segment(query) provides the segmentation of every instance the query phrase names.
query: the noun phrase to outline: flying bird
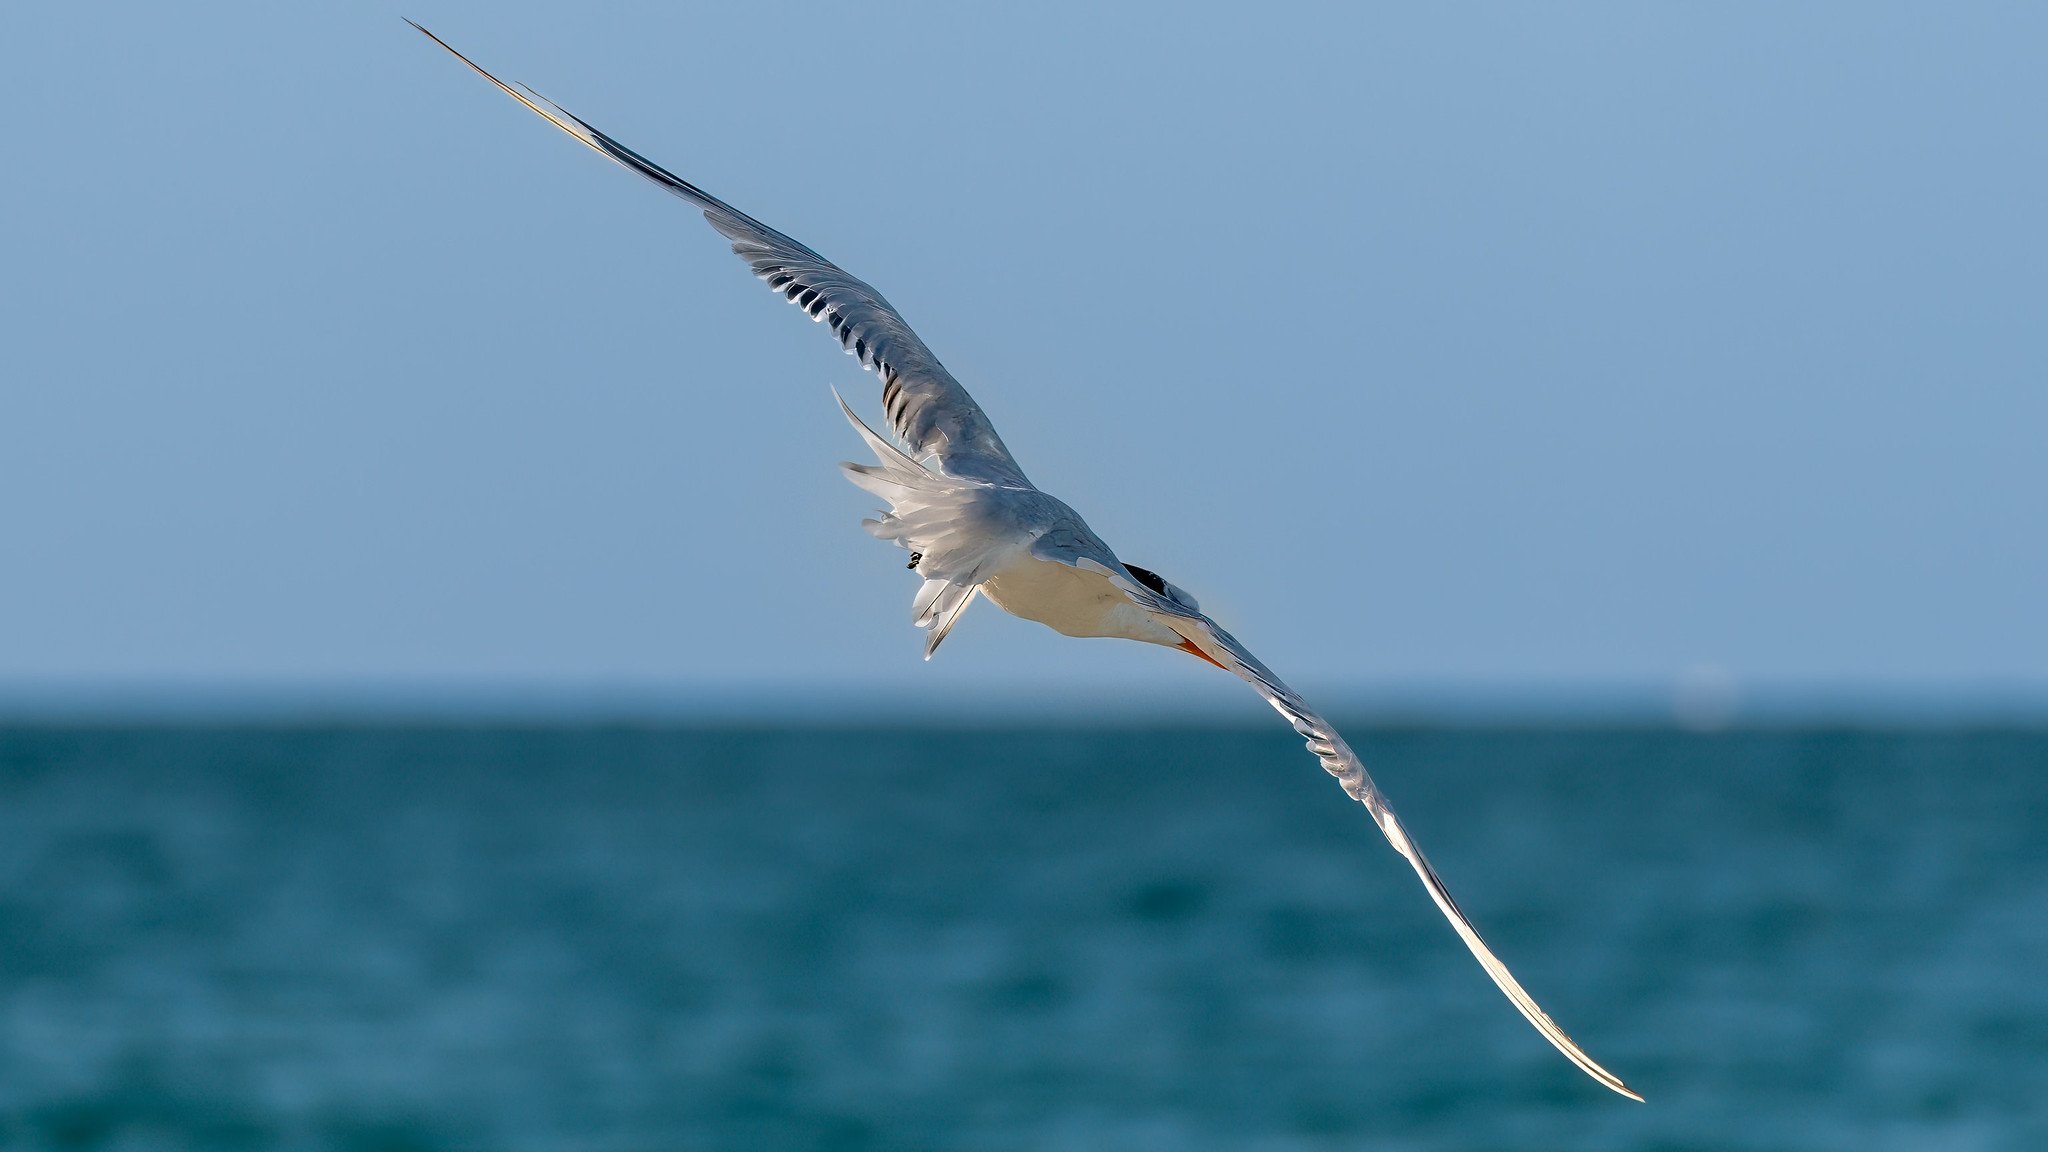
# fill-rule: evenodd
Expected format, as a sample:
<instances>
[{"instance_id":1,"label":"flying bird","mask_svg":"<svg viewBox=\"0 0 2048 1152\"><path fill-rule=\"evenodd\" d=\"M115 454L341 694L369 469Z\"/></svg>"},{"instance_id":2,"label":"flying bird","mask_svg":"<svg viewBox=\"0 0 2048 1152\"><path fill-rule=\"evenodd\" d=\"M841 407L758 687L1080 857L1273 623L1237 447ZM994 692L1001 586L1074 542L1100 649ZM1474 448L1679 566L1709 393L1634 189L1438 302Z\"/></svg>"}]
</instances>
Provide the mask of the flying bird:
<instances>
[{"instance_id":1,"label":"flying bird","mask_svg":"<svg viewBox=\"0 0 2048 1152\"><path fill-rule=\"evenodd\" d=\"M1326 770L1366 810L1393 847L1412 866L1431 898L1487 974L1537 1031L1585 1073L1615 1092L1639 1101L1643 1098L1583 1051L1536 1003L1477 933L1346 741L1307 702L1201 610L1193 596L1145 568L1122 561L1071 507L1032 485L978 404L880 293L809 248L666 170L530 89L506 84L415 22L408 22L486 80L578 141L696 208L768 286L830 329L845 351L878 375L892 438L875 432L834 392L843 413L876 457L876 464L841 464L850 481L887 502L888 510L863 523L871 534L902 546L923 582L913 601L913 622L926 631L925 657L930 658L978 595L1004 610L1071 636L1123 638L1178 649L1243 679L1291 724Z\"/></svg>"}]
</instances>

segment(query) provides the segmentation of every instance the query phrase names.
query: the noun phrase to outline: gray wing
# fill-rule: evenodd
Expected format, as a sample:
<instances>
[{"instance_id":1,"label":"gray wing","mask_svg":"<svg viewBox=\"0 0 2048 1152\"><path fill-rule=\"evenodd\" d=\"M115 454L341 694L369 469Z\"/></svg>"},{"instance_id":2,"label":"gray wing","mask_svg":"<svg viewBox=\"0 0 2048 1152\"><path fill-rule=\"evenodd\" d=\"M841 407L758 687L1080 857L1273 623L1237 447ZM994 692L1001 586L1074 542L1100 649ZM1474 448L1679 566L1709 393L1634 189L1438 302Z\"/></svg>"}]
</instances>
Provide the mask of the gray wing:
<instances>
[{"instance_id":1,"label":"gray wing","mask_svg":"<svg viewBox=\"0 0 2048 1152\"><path fill-rule=\"evenodd\" d=\"M882 378L884 405L892 425L917 458L934 457L948 474L1003 484L1029 483L976 402L878 291L797 241L738 210L657 165L541 96L502 82L417 23L413 26L510 96L594 150L702 210L707 222L733 242L733 251L747 261L754 274L818 321L828 323L844 349Z\"/></svg>"},{"instance_id":2,"label":"gray wing","mask_svg":"<svg viewBox=\"0 0 2048 1152\"><path fill-rule=\"evenodd\" d=\"M1382 833L1419 876L1430 897L1495 984L1536 1030L1570 1061L1601 1084L1637 1102L1644 1098L1594 1060L1544 1012L1477 932L1354 753L1336 731L1299 696L1229 634L1198 612L1185 610L1145 588L1116 579L1119 587L1144 607L1176 618L1180 626L1200 630L1229 658L1230 671L1249 682L1271 706L1286 718L1324 767L1352 798L1363 804Z\"/></svg>"}]
</instances>

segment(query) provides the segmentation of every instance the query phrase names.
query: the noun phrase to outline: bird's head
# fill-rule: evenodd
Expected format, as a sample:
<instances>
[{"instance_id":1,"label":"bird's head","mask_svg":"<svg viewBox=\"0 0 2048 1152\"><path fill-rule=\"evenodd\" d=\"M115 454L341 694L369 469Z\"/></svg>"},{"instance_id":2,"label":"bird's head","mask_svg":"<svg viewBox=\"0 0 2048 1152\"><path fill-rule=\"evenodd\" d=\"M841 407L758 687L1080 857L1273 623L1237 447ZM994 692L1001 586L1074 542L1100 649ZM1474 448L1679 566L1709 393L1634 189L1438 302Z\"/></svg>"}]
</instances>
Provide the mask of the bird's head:
<instances>
[{"instance_id":1,"label":"bird's head","mask_svg":"<svg viewBox=\"0 0 2048 1152\"><path fill-rule=\"evenodd\" d=\"M1199 603L1191 595L1152 571L1135 565L1125 564L1126 569L1134 580L1188 614L1200 617ZM1180 640L1173 646L1226 670L1229 668L1208 651L1200 640L1190 636L1186 625L1192 622L1175 622L1162 620ZM1206 636L1206 631L1198 631L1197 635Z\"/></svg>"},{"instance_id":2,"label":"bird's head","mask_svg":"<svg viewBox=\"0 0 2048 1152\"><path fill-rule=\"evenodd\" d=\"M1199 605L1194 597L1149 569L1126 563L1124 566L1134 580L1170 602L1191 612L1199 612Z\"/></svg>"}]
</instances>

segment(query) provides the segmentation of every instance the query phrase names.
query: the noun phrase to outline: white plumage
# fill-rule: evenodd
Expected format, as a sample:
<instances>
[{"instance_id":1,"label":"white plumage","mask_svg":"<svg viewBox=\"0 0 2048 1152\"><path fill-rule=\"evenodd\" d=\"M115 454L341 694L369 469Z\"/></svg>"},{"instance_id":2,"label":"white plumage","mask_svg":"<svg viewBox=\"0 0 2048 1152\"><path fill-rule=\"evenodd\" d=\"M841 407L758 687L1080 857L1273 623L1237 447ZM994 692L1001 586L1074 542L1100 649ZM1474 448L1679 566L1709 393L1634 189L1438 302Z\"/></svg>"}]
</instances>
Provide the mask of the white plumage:
<instances>
[{"instance_id":1,"label":"white plumage","mask_svg":"<svg viewBox=\"0 0 2048 1152\"><path fill-rule=\"evenodd\" d=\"M888 509L864 525L876 536L906 548L924 581L913 602L913 621L927 631L926 658L931 656L978 594L1011 613L1072 636L1121 638L1178 648L1243 678L1287 720L1348 794L1365 806L1381 832L1417 873L1431 898L1492 980L1539 1033L1588 1075L1625 1097L1643 1099L1584 1052L1534 1001L1479 936L1354 754L1332 727L1178 588L1144 569L1124 564L1069 506L1032 486L980 408L881 294L811 250L660 167L534 92L506 85L417 24L413 25L502 90L587 146L697 207L767 285L831 328L845 349L881 376L883 407L901 446L867 427L841 399L841 408L877 458L876 464L843 464L850 480L888 503Z\"/></svg>"}]
</instances>

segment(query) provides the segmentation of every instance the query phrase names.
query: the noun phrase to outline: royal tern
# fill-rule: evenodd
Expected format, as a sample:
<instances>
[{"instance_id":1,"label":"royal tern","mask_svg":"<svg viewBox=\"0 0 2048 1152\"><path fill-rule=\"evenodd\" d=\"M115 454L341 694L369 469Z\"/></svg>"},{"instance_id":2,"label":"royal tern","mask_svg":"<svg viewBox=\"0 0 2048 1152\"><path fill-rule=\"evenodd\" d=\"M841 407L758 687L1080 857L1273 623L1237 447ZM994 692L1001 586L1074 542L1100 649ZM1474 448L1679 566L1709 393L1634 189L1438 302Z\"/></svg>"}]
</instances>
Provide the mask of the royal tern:
<instances>
[{"instance_id":1,"label":"royal tern","mask_svg":"<svg viewBox=\"0 0 2048 1152\"><path fill-rule=\"evenodd\" d=\"M1615 1092L1639 1101L1643 1098L1584 1052L1535 1002L1482 939L1337 730L1227 632L1202 613L1194 598L1149 570L1121 561L1074 510L1029 482L980 407L880 293L807 247L671 173L530 89L506 84L415 22L407 22L511 97L595 151L698 208L758 277L832 331L844 349L881 378L883 407L900 443L877 434L839 397L839 407L877 458L877 464L841 464L850 481L888 502L889 509L863 524L874 535L909 550L909 566L924 578L913 604L914 623L927 631L925 658L930 658L978 594L1010 613L1072 636L1123 638L1179 649L1244 679L1286 719L1347 793L1364 806L1387 839L1417 873L1431 898L1494 983L1538 1032L1584 1072Z\"/></svg>"}]
</instances>

